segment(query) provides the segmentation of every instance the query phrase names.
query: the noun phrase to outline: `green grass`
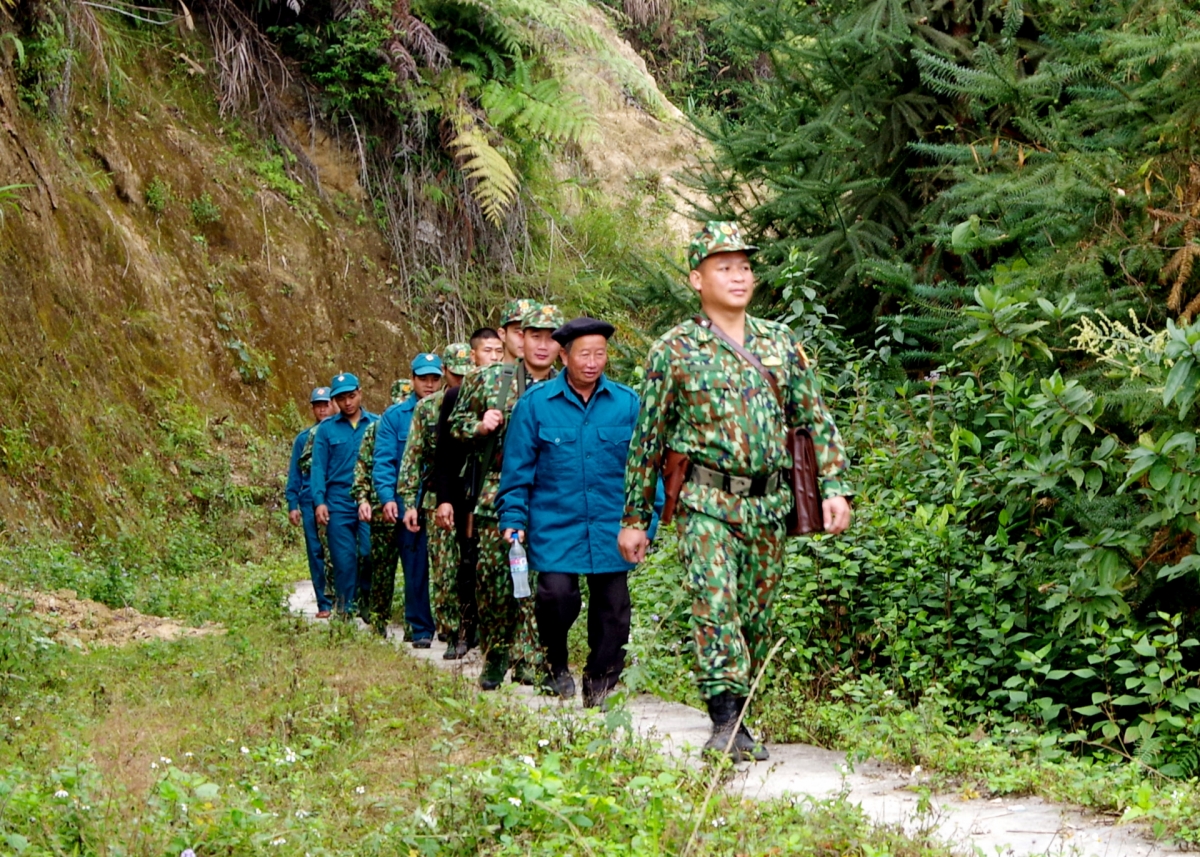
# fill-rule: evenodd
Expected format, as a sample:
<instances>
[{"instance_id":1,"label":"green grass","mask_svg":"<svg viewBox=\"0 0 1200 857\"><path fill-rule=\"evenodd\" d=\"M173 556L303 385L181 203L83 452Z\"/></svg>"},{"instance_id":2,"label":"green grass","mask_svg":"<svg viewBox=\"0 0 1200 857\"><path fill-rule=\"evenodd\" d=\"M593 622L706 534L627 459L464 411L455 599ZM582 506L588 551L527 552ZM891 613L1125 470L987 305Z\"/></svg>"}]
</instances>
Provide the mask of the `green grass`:
<instances>
[{"instance_id":1,"label":"green grass","mask_svg":"<svg viewBox=\"0 0 1200 857\"><path fill-rule=\"evenodd\" d=\"M936 855L949 852L872 823L845 802L743 802L716 787L728 771L685 767L629 733L627 713L544 719L502 695L480 696L472 685L341 623L314 625L283 612L285 583L303 575L295 550L256 564L215 564L221 595L212 595L215 580L204 573L179 576L177 594L165 600L191 621L210 617L209 600L219 596L225 634L86 651L53 642L51 631L18 595L5 595L0 613L0 851L25 855L179 855L190 847L197 854L347 855L440 854L725 854L766 853ZM9 588L39 583L84 591L105 575L93 556L45 543L40 551L0 548ZM132 592L148 593L152 578L136 581Z\"/></svg>"}]
</instances>

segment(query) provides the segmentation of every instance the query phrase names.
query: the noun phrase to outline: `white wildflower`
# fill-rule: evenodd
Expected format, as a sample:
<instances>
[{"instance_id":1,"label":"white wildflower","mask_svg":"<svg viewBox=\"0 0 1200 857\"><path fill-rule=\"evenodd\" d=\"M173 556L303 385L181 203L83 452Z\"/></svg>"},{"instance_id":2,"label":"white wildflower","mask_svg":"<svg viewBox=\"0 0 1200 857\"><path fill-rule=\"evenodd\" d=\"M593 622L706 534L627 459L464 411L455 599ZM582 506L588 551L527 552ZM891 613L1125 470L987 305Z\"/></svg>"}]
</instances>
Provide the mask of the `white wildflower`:
<instances>
[{"instance_id":1,"label":"white wildflower","mask_svg":"<svg viewBox=\"0 0 1200 857\"><path fill-rule=\"evenodd\" d=\"M720 816L711 820L710 824L714 827L722 827L726 825L727 821L724 816Z\"/></svg>"},{"instance_id":2,"label":"white wildflower","mask_svg":"<svg viewBox=\"0 0 1200 857\"><path fill-rule=\"evenodd\" d=\"M248 747L244 746L241 746L240 751L243 754L249 754L250 751Z\"/></svg>"},{"instance_id":3,"label":"white wildflower","mask_svg":"<svg viewBox=\"0 0 1200 857\"><path fill-rule=\"evenodd\" d=\"M522 803L521 799L514 797L509 797L507 801L515 807L521 807Z\"/></svg>"},{"instance_id":4,"label":"white wildflower","mask_svg":"<svg viewBox=\"0 0 1200 857\"><path fill-rule=\"evenodd\" d=\"M295 817L301 820L307 818L310 814L309 812L303 809L300 809L295 812Z\"/></svg>"},{"instance_id":5,"label":"white wildflower","mask_svg":"<svg viewBox=\"0 0 1200 857\"><path fill-rule=\"evenodd\" d=\"M547 747L551 742L547 739L540 739L537 743L539 748Z\"/></svg>"},{"instance_id":6,"label":"white wildflower","mask_svg":"<svg viewBox=\"0 0 1200 857\"><path fill-rule=\"evenodd\" d=\"M54 797L60 799L65 799L69 797L69 794L66 790L60 789L54 793Z\"/></svg>"},{"instance_id":7,"label":"white wildflower","mask_svg":"<svg viewBox=\"0 0 1200 857\"><path fill-rule=\"evenodd\" d=\"M519 756L519 761L528 766L532 768L536 768L536 762L532 756L527 755Z\"/></svg>"},{"instance_id":8,"label":"white wildflower","mask_svg":"<svg viewBox=\"0 0 1200 857\"><path fill-rule=\"evenodd\" d=\"M360 785L355 788L355 793L361 795L365 794L366 791L365 786Z\"/></svg>"},{"instance_id":9,"label":"white wildflower","mask_svg":"<svg viewBox=\"0 0 1200 857\"><path fill-rule=\"evenodd\" d=\"M189 759L194 758L194 753L190 752L184 752L184 757Z\"/></svg>"},{"instance_id":10,"label":"white wildflower","mask_svg":"<svg viewBox=\"0 0 1200 857\"><path fill-rule=\"evenodd\" d=\"M172 764L172 760L168 757L160 756L160 760L164 765L168 765Z\"/></svg>"},{"instance_id":11,"label":"white wildflower","mask_svg":"<svg viewBox=\"0 0 1200 857\"><path fill-rule=\"evenodd\" d=\"M158 764L155 762L151 762L149 767L153 770L155 770L158 768Z\"/></svg>"},{"instance_id":12,"label":"white wildflower","mask_svg":"<svg viewBox=\"0 0 1200 857\"><path fill-rule=\"evenodd\" d=\"M432 813L432 806L427 809L421 810L418 812L418 816L422 823L426 825L431 830L436 830L437 826L437 822L436 818Z\"/></svg>"},{"instance_id":13,"label":"white wildflower","mask_svg":"<svg viewBox=\"0 0 1200 857\"><path fill-rule=\"evenodd\" d=\"M271 840L270 844L273 846L280 846L286 844L286 838L282 837L279 837Z\"/></svg>"}]
</instances>

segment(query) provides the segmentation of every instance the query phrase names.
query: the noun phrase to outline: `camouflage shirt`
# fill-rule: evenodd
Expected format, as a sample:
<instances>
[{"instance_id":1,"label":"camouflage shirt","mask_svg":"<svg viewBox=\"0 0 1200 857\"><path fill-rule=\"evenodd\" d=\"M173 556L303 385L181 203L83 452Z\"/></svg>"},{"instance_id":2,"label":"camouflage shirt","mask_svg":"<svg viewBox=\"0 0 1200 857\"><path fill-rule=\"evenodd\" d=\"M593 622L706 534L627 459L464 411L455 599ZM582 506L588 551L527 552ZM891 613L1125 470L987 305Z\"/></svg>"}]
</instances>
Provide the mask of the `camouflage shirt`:
<instances>
[{"instance_id":1,"label":"camouflage shirt","mask_svg":"<svg viewBox=\"0 0 1200 857\"><path fill-rule=\"evenodd\" d=\"M785 442L789 426L807 428L812 432L823 496L849 495L850 489L842 477L849 464L840 436L821 398L818 380L793 332L782 324L747 316L744 345L775 375L787 408L786 417L763 375L713 334L690 319L674 328L653 344L647 359L640 414L630 445L626 468L624 526L645 529L651 523L658 473L667 448L687 455L695 463L736 476L763 476L792 466ZM790 489L786 484L764 497L740 497L690 482L685 485L678 502L685 507L735 525L756 516L782 517L792 507Z\"/></svg>"},{"instance_id":2,"label":"camouflage shirt","mask_svg":"<svg viewBox=\"0 0 1200 857\"><path fill-rule=\"evenodd\" d=\"M320 422L313 426L309 432L304 446L298 460L298 468L300 472L306 475L311 473L313 449L315 440L320 424Z\"/></svg>"},{"instance_id":3,"label":"camouflage shirt","mask_svg":"<svg viewBox=\"0 0 1200 857\"><path fill-rule=\"evenodd\" d=\"M374 452L377 421L368 425L364 432L359 450L358 458L355 465L353 481L350 493L356 504L360 505L364 502L369 502L374 512L380 512L381 507L378 496L373 486L372 474L374 462Z\"/></svg>"},{"instance_id":4,"label":"camouflage shirt","mask_svg":"<svg viewBox=\"0 0 1200 857\"><path fill-rule=\"evenodd\" d=\"M455 437L471 445L470 455L478 457L483 455L490 436L476 435L476 428L486 411L498 407L504 364L497 363L473 372L464 379L455 407L449 419L450 430ZM497 430L493 453L489 462L485 462L486 472L475 509L475 515L496 518L495 499L498 490L502 466L504 438L510 414L519 394L517 381L514 377L509 380L510 387L504 409L504 420ZM526 388L537 383L521 363L518 371L525 371ZM556 373L552 368L549 377L554 377Z\"/></svg>"},{"instance_id":5,"label":"camouflage shirt","mask_svg":"<svg viewBox=\"0 0 1200 857\"><path fill-rule=\"evenodd\" d=\"M431 477L437 438L437 426L441 404L444 397L444 390L439 390L418 403L415 409L407 442L400 466L397 489L397 494L405 509L417 508L418 495L423 485ZM436 496L426 483L421 508L432 509L436 507Z\"/></svg>"}]
</instances>

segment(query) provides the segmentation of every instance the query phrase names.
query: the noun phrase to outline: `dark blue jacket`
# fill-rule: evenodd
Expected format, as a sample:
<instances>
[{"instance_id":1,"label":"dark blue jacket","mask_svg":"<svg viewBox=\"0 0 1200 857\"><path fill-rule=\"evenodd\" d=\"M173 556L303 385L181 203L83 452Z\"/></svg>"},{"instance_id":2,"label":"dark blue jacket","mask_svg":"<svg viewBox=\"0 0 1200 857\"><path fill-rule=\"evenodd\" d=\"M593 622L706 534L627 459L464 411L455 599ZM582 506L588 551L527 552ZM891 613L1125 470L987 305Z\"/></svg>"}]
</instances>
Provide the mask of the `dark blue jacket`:
<instances>
[{"instance_id":1,"label":"dark blue jacket","mask_svg":"<svg viewBox=\"0 0 1200 857\"><path fill-rule=\"evenodd\" d=\"M403 504L396 491L401 462L411 428L415 408L419 400L414 392L405 400L386 409L376 429L372 478L373 486L381 505L391 502L398 502L403 513Z\"/></svg>"},{"instance_id":2,"label":"dark blue jacket","mask_svg":"<svg viewBox=\"0 0 1200 857\"><path fill-rule=\"evenodd\" d=\"M362 437L368 425L376 421L379 417L363 409L356 428L340 413L322 422L321 427L314 444L310 483L314 507L324 505L341 509L351 509L357 506L350 492Z\"/></svg>"},{"instance_id":3,"label":"dark blue jacket","mask_svg":"<svg viewBox=\"0 0 1200 857\"><path fill-rule=\"evenodd\" d=\"M514 406L507 429L497 504L501 529L525 530L529 567L536 571L586 574L628 571L634 566L620 557L617 542L624 505L624 471L628 447L639 410L639 398L633 390L602 375L587 404L569 387L566 371L553 379L531 387Z\"/></svg>"},{"instance_id":4,"label":"dark blue jacket","mask_svg":"<svg viewBox=\"0 0 1200 857\"><path fill-rule=\"evenodd\" d=\"M313 426L309 426L298 434L293 443L289 465L286 489L286 499L288 511L293 511L299 509L301 505L311 503L310 476L300 470L299 463L301 455Z\"/></svg>"}]
</instances>

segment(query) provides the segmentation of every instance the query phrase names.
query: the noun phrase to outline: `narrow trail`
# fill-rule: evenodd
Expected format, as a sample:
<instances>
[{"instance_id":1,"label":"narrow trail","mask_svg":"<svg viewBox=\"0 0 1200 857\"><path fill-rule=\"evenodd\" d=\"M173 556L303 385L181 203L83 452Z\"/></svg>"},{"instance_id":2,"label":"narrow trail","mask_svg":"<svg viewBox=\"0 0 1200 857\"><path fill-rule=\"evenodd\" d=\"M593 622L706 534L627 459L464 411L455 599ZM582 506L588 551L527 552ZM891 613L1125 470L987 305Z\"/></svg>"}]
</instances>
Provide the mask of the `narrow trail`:
<instances>
[{"instance_id":1,"label":"narrow trail","mask_svg":"<svg viewBox=\"0 0 1200 857\"><path fill-rule=\"evenodd\" d=\"M822 800L844 791L848 800L878 822L903 825L909 831L926 830L965 854L1026 856L1041 855L1078 855L1082 857L1161 857L1185 853L1150 841L1141 824L1117 825L1110 819L1035 797L967 800L951 794L933 795L928 812L919 812L918 778L892 766L871 762L846 770L845 754L803 744L769 744L770 762L738 766L739 772L726 788L751 799L811 796ZM697 709L641 694L627 702L635 731L662 744L663 752L693 762L709 734L708 716ZM443 660L444 644L435 642L430 650L415 650L404 644L398 650L474 682L482 665L476 650L463 661ZM536 695L532 688L508 684L496 693L539 709L580 710L579 696L567 702ZM292 612L314 618L318 607L309 581L297 582L287 601Z\"/></svg>"}]
</instances>

